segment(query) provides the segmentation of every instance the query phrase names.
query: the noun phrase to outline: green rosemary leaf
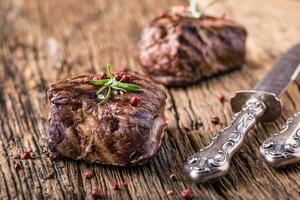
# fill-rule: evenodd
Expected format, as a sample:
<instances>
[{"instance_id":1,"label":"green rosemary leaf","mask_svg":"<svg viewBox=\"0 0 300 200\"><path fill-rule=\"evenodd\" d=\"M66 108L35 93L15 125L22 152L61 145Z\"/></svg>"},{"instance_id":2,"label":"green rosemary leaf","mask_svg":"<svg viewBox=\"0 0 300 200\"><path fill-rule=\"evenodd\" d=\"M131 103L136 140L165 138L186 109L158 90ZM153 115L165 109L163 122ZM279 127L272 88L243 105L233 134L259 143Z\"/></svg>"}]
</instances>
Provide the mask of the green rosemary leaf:
<instances>
[{"instance_id":1,"label":"green rosemary leaf","mask_svg":"<svg viewBox=\"0 0 300 200\"><path fill-rule=\"evenodd\" d=\"M139 93L144 92L144 90L140 88L137 89L133 88L129 88L128 87L127 92Z\"/></svg>"},{"instance_id":2,"label":"green rosemary leaf","mask_svg":"<svg viewBox=\"0 0 300 200\"><path fill-rule=\"evenodd\" d=\"M110 86L105 85L101 87L96 93L98 95L99 94L107 88Z\"/></svg>"},{"instance_id":3,"label":"green rosemary leaf","mask_svg":"<svg viewBox=\"0 0 300 200\"><path fill-rule=\"evenodd\" d=\"M136 88L140 88L138 85L134 84L127 83L117 82L118 87L119 86L126 87Z\"/></svg>"},{"instance_id":4,"label":"green rosemary leaf","mask_svg":"<svg viewBox=\"0 0 300 200\"><path fill-rule=\"evenodd\" d=\"M212 0L207 4L203 7L200 6L198 1L196 0L189 0L189 9L191 12L189 15L189 16L197 18L199 18L205 13L207 9L211 7L215 4L223 0Z\"/></svg>"},{"instance_id":5,"label":"green rosemary leaf","mask_svg":"<svg viewBox=\"0 0 300 200\"><path fill-rule=\"evenodd\" d=\"M118 82L116 83L116 87L121 88L127 91L128 92L132 92L136 93L139 92L143 92L143 89L142 89L138 86L134 84L131 84Z\"/></svg>"},{"instance_id":6,"label":"green rosemary leaf","mask_svg":"<svg viewBox=\"0 0 300 200\"><path fill-rule=\"evenodd\" d=\"M106 67L106 69L110 79L114 78L113 77L113 75L110 64L107 64Z\"/></svg>"},{"instance_id":7,"label":"green rosemary leaf","mask_svg":"<svg viewBox=\"0 0 300 200\"><path fill-rule=\"evenodd\" d=\"M190 14L191 17L198 18L200 17L202 12L201 11L198 5L198 4L197 0L190 0L189 5L189 9L191 13Z\"/></svg>"},{"instance_id":8,"label":"green rosemary leaf","mask_svg":"<svg viewBox=\"0 0 300 200\"><path fill-rule=\"evenodd\" d=\"M96 93L97 95L101 94L104 90L108 90L107 91L106 95L102 101L98 103L98 105L102 105L108 102L112 93L112 90L115 90L125 92L132 92L136 93L143 92L143 89L137 85L133 84L125 83L122 82L122 78L120 81L115 80L115 79L112 72L111 67L108 63L106 66L107 73L109 77L108 79L96 80L89 80L88 83L98 86L101 86Z\"/></svg>"},{"instance_id":9,"label":"green rosemary leaf","mask_svg":"<svg viewBox=\"0 0 300 200\"><path fill-rule=\"evenodd\" d=\"M122 92L127 92L125 89L117 87L118 86L113 86L112 84L111 88L115 90L124 91Z\"/></svg>"},{"instance_id":10,"label":"green rosemary leaf","mask_svg":"<svg viewBox=\"0 0 300 200\"><path fill-rule=\"evenodd\" d=\"M97 104L99 105L103 105L109 101L111 94L111 87L108 87L108 89L107 93L105 97L102 101Z\"/></svg>"},{"instance_id":11,"label":"green rosemary leaf","mask_svg":"<svg viewBox=\"0 0 300 200\"><path fill-rule=\"evenodd\" d=\"M140 93L144 92L144 90L142 89L127 89L127 92Z\"/></svg>"},{"instance_id":12,"label":"green rosemary leaf","mask_svg":"<svg viewBox=\"0 0 300 200\"><path fill-rule=\"evenodd\" d=\"M109 86L114 84L114 82L116 82L114 78L113 79L109 79L109 80L105 85Z\"/></svg>"},{"instance_id":13,"label":"green rosemary leaf","mask_svg":"<svg viewBox=\"0 0 300 200\"><path fill-rule=\"evenodd\" d=\"M100 80L92 80L86 81L89 83L97 86L101 86L108 82L110 79L104 79Z\"/></svg>"}]
</instances>

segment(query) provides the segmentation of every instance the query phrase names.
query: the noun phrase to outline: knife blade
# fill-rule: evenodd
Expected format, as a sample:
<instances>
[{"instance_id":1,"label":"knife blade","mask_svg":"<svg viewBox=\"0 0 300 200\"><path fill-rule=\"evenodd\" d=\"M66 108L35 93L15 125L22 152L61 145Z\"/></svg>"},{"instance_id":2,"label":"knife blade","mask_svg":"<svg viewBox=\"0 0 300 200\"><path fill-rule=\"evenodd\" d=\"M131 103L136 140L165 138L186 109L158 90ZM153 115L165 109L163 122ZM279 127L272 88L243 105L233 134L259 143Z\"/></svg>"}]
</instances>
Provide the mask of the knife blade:
<instances>
[{"instance_id":1,"label":"knife blade","mask_svg":"<svg viewBox=\"0 0 300 200\"><path fill-rule=\"evenodd\" d=\"M236 92L235 96L231 98L231 104L232 110L236 113L232 120L226 128L220 130L210 141L207 146L196 153L189 158L184 166L184 170L187 176L196 183L205 182L226 175L230 167L230 162L232 157L241 146L245 137L249 131L258 121L267 122L273 121L281 115L281 102L278 97L286 90L288 86L297 76L300 70L300 42L292 47L277 60L271 69L259 83L251 90L244 90Z\"/></svg>"}]
</instances>

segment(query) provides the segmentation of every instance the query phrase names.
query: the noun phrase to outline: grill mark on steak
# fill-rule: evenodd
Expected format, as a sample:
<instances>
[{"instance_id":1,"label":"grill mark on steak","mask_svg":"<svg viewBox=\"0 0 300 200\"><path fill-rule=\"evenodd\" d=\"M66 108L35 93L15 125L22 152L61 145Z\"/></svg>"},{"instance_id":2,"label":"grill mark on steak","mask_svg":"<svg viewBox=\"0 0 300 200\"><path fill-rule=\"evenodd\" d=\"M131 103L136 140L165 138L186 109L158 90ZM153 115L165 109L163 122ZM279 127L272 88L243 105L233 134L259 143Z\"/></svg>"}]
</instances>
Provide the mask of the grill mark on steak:
<instances>
[{"instance_id":1,"label":"grill mark on steak","mask_svg":"<svg viewBox=\"0 0 300 200\"><path fill-rule=\"evenodd\" d=\"M86 82L94 77L89 75L70 77L53 84L48 92L48 96L51 106L49 117L49 126L46 132L46 139L51 152L56 156L67 157L77 160L122 166L142 164L150 160L156 153L161 144L166 124L164 118L164 112L166 93L149 79L142 75L135 73L130 73L133 83L138 85L144 89L143 93L133 94L135 93L114 94L106 105L99 106L97 105L95 92L97 87ZM130 100L133 95L138 95L141 99L141 104L137 107L130 106Z\"/></svg>"},{"instance_id":2,"label":"grill mark on steak","mask_svg":"<svg viewBox=\"0 0 300 200\"><path fill-rule=\"evenodd\" d=\"M198 67L197 62L201 62L204 60L203 57L202 53L193 43L185 33L183 33L179 38L179 40L181 44L179 51L180 51L179 56L181 59L180 60L183 65L189 67L190 71L189 73L195 73L200 70L197 70ZM190 60L185 58L188 57L192 57L196 58L193 62Z\"/></svg>"},{"instance_id":3,"label":"grill mark on steak","mask_svg":"<svg viewBox=\"0 0 300 200\"><path fill-rule=\"evenodd\" d=\"M192 40L191 44L196 45L196 48L201 48L202 46L206 46L207 44L199 35L199 31L198 27L194 27L184 26L183 29L183 35L188 34L188 37L186 37L187 40L192 39Z\"/></svg>"}]
</instances>

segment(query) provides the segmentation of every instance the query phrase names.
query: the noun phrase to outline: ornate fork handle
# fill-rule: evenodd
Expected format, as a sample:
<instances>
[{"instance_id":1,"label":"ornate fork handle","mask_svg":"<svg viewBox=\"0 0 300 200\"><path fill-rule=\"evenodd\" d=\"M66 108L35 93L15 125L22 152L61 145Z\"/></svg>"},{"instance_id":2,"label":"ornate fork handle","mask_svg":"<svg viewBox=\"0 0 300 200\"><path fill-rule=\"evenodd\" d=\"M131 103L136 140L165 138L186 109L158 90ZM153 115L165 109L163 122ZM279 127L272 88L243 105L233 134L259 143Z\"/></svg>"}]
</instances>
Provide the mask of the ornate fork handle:
<instances>
[{"instance_id":1,"label":"ornate fork handle","mask_svg":"<svg viewBox=\"0 0 300 200\"><path fill-rule=\"evenodd\" d=\"M276 134L264 141L260 148L260 152L262 156L270 166L276 167L280 167L296 162L300 160L300 111L288 119L286 123L278 134Z\"/></svg>"},{"instance_id":2,"label":"ornate fork handle","mask_svg":"<svg viewBox=\"0 0 300 200\"><path fill-rule=\"evenodd\" d=\"M195 154L189 158L184 168L185 171L192 180L196 182L203 182L223 176L229 171L230 161L235 152L240 148L245 137L248 132L256 123L259 117L263 115L266 110L266 107L263 101L253 98L249 99L240 112L235 115L233 119L230 123L226 128L221 130L214 136L206 147Z\"/></svg>"}]
</instances>

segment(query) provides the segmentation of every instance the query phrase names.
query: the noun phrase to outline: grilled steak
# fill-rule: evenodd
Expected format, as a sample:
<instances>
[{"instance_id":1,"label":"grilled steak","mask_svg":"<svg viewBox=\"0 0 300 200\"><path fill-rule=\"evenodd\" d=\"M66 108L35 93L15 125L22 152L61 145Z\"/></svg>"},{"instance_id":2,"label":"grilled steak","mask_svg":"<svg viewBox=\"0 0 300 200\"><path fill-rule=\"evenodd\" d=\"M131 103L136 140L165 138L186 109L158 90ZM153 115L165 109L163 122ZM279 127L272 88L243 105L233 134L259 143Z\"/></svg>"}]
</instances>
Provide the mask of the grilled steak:
<instances>
[{"instance_id":1,"label":"grilled steak","mask_svg":"<svg viewBox=\"0 0 300 200\"><path fill-rule=\"evenodd\" d=\"M168 14L156 19L143 31L139 42L140 56L140 62L145 72L154 79L166 85L185 85L193 83L205 77L207 77L239 67L245 62L245 47L246 31L242 26L231 20L223 18L217 18L209 16L203 16L200 18L195 18L184 16Z\"/></svg>"},{"instance_id":2,"label":"grilled steak","mask_svg":"<svg viewBox=\"0 0 300 200\"><path fill-rule=\"evenodd\" d=\"M88 162L94 162L106 164L124 166L131 165L142 164L150 160L157 152L161 144L166 125L164 117L164 111L166 95L164 91L150 80L144 76L136 73L129 73L133 83L143 88L144 92L140 93L116 93L115 90L109 101L103 105L97 105L96 86L89 83L86 81L93 79L93 75L84 75L65 79L53 84L48 92L48 97L51 104L51 110L49 116L49 126L45 136L49 147L54 156L63 156L78 160L84 160ZM133 95L140 97L140 104L137 106L131 106L130 101Z\"/></svg>"}]
</instances>

